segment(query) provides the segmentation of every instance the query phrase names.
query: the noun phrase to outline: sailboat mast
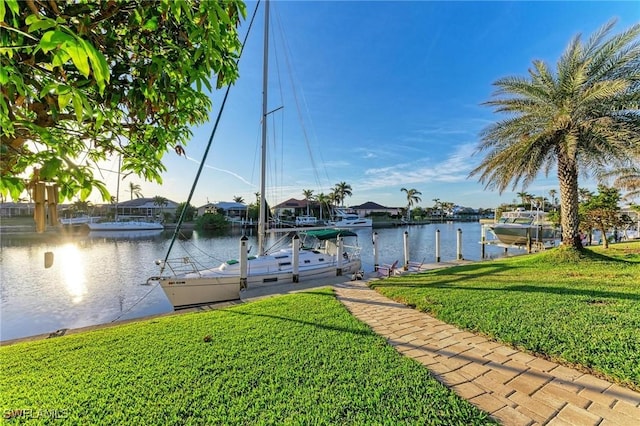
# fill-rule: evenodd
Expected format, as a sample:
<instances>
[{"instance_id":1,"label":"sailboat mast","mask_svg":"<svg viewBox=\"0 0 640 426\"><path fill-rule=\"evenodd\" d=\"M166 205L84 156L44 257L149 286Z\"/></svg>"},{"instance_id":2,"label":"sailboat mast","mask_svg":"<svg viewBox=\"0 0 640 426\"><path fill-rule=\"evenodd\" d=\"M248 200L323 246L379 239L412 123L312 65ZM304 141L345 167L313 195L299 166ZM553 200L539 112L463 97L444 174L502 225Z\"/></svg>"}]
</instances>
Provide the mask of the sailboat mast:
<instances>
[{"instance_id":1,"label":"sailboat mast","mask_svg":"<svg viewBox=\"0 0 640 426\"><path fill-rule=\"evenodd\" d=\"M119 196L120 180L121 174L121 170L122 156L121 154L118 158L118 168L117 177L118 175L117 181L116 198L115 207L115 211L114 220L118 222L118 214Z\"/></svg>"},{"instance_id":2,"label":"sailboat mast","mask_svg":"<svg viewBox=\"0 0 640 426\"><path fill-rule=\"evenodd\" d=\"M262 129L261 150L260 203L258 229L258 255L264 255L264 243L266 227L266 161L267 137L267 107L268 63L269 17L269 0L265 0L265 7L264 42L263 65L263 87L262 110Z\"/></svg>"}]
</instances>

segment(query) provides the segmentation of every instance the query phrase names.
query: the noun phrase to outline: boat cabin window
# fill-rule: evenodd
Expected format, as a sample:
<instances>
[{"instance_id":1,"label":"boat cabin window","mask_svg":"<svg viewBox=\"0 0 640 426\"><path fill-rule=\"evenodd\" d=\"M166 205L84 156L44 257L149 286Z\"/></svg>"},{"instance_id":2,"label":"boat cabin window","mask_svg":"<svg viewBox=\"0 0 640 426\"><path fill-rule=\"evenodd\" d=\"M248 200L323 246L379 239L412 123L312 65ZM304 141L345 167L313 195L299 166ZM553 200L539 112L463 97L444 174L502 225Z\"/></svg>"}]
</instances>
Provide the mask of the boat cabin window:
<instances>
[{"instance_id":1,"label":"boat cabin window","mask_svg":"<svg viewBox=\"0 0 640 426\"><path fill-rule=\"evenodd\" d=\"M518 218L514 219L513 223L520 224L527 224L531 223L531 219L529 218Z\"/></svg>"}]
</instances>

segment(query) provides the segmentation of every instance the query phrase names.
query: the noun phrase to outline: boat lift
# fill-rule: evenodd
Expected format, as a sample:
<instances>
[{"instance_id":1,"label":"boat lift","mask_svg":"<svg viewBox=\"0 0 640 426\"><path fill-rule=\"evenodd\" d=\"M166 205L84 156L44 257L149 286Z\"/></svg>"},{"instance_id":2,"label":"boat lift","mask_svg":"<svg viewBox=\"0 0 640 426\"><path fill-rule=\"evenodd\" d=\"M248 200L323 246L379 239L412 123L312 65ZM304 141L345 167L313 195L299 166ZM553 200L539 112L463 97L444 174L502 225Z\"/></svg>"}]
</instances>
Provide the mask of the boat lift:
<instances>
[{"instance_id":1,"label":"boat lift","mask_svg":"<svg viewBox=\"0 0 640 426\"><path fill-rule=\"evenodd\" d=\"M529 234L528 236L526 244L507 244L503 243L497 239L487 239L486 235L488 226L487 224L482 224L481 233L481 241L479 242L481 245L481 257L482 259L486 258L485 251L485 247L488 245L504 248L504 252L506 255L509 248L513 249L526 250L527 253L532 253L542 251L548 248L556 247L554 242L545 244L543 241L535 241Z\"/></svg>"}]
</instances>

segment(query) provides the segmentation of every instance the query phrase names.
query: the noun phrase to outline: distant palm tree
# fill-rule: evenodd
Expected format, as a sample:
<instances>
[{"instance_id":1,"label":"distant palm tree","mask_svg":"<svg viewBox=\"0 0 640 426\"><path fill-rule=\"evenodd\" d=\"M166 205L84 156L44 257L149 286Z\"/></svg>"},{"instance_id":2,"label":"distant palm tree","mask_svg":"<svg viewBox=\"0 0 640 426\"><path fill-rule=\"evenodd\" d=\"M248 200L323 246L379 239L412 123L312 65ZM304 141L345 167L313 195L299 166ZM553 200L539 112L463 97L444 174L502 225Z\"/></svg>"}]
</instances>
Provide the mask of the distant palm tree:
<instances>
[{"instance_id":1,"label":"distant palm tree","mask_svg":"<svg viewBox=\"0 0 640 426\"><path fill-rule=\"evenodd\" d=\"M324 219L323 218L323 212L325 204L328 207L331 202L330 197L324 193L320 193L316 195L316 201L319 203L320 207L320 220Z\"/></svg>"},{"instance_id":2,"label":"distant palm tree","mask_svg":"<svg viewBox=\"0 0 640 426\"><path fill-rule=\"evenodd\" d=\"M234 202L239 203L244 203L244 200L242 196L234 196L233 199Z\"/></svg>"},{"instance_id":3,"label":"distant palm tree","mask_svg":"<svg viewBox=\"0 0 640 426\"><path fill-rule=\"evenodd\" d=\"M336 196L336 199L340 205L344 206L344 201L346 197L347 196L351 196L352 194L352 188L350 185L343 181L336 184L334 188L334 192Z\"/></svg>"},{"instance_id":4,"label":"distant palm tree","mask_svg":"<svg viewBox=\"0 0 640 426\"><path fill-rule=\"evenodd\" d=\"M310 204L309 206L309 201L313 199L313 190L309 189L303 190L303 195L306 202L307 211L307 215L308 217L310 213L309 210Z\"/></svg>"},{"instance_id":5,"label":"distant palm tree","mask_svg":"<svg viewBox=\"0 0 640 426\"><path fill-rule=\"evenodd\" d=\"M437 211L441 217L442 219L442 212L441 208L442 206L441 202L439 198L435 198L431 201L434 201L434 211Z\"/></svg>"},{"instance_id":6,"label":"distant palm tree","mask_svg":"<svg viewBox=\"0 0 640 426\"><path fill-rule=\"evenodd\" d=\"M416 189L411 189L401 188L401 192L405 192L406 193L407 201L407 221L410 221L411 213L411 207L415 204L413 203L417 203L421 201L421 199L418 195L422 195L421 192Z\"/></svg>"},{"instance_id":7,"label":"distant palm tree","mask_svg":"<svg viewBox=\"0 0 640 426\"><path fill-rule=\"evenodd\" d=\"M89 201L76 200L72 205L72 210L76 211L77 212L88 212L92 205L93 204Z\"/></svg>"},{"instance_id":8,"label":"distant palm tree","mask_svg":"<svg viewBox=\"0 0 640 426\"><path fill-rule=\"evenodd\" d=\"M451 202L442 202L441 205L442 210L448 214L452 214L455 206L455 203Z\"/></svg>"},{"instance_id":9,"label":"distant palm tree","mask_svg":"<svg viewBox=\"0 0 640 426\"><path fill-rule=\"evenodd\" d=\"M543 212L544 211L546 202L549 201L543 196L535 196L537 197L533 197L531 201L533 201L536 203L536 207L540 208Z\"/></svg>"},{"instance_id":10,"label":"distant palm tree","mask_svg":"<svg viewBox=\"0 0 640 426\"><path fill-rule=\"evenodd\" d=\"M160 207L160 214L161 216L163 212L163 208L168 205L168 200L164 197L160 196L157 196L153 197L153 204Z\"/></svg>"},{"instance_id":11,"label":"distant palm tree","mask_svg":"<svg viewBox=\"0 0 640 426\"><path fill-rule=\"evenodd\" d=\"M550 191L549 189L549 194L552 206L555 208L555 207L557 204L557 197L556 199L557 192L555 189L551 189Z\"/></svg>"},{"instance_id":12,"label":"distant palm tree","mask_svg":"<svg viewBox=\"0 0 640 426\"><path fill-rule=\"evenodd\" d=\"M585 188L578 188L578 199L579 203L583 203L589 201L594 194L589 190Z\"/></svg>"},{"instance_id":13,"label":"distant palm tree","mask_svg":"<svg viewBox=\"0 0 640 426\"><path fill-rule=\"evenodd\" d=\"M630 165L632 166L617 168L602 174L602 178L616 177L613 183L614 187L627 191L623 198L629 200L630 200L636 197L640 197L640 166Z\"/></svg>"},{"instance_id":14,"label":"distant palm tree","mask_svg":"<svg viewBox=\"0 0 640 426\"><path fill-rule=\"evenodd\" d=\"M543 61L535 60L527 77L507 77L494 82L497 89L492 100L486 103L500 113L509 113L508 117L489 126L482 132L478 152L487 151L480 165L471 172L470 176L479 175L479 180L489 188L496 188L502 193L510 184L527 186L534 181L541 170L547 172L555 167L560 189L562 240L564 245L578 249L582 248L579 230L578 201L578 178L580 170L598 170L635 156L640 142L638 99L640 87L639 48L640 23L619 34L607 38L616 21L612 19L583 44L579 35L574 38L557 63L557 71L553 72Z\"/></svg>"},{"instance_id":15,"label":"distant palm tree","mask_svg":"<svg viewBox=\"0 0 640 426\"><path fill-rule=\"evenodd\" d=\"M521 204L526 207L530 202L533 196L527 192L525 191L521 191L523 192L519 192L516 194L521 200Z\"/></svg>"},{"instance_id":16,"label":"distant palm tree","mask_svg":"<svg viewBox=\"0 0 640 426\"><path fill-rule=\"evenodd\" d=\"M131 200L132 200L135 194L136 198L139 198L143 197L141 190L141 186L130 181L129 186L129 191L131 196Z\"/></svg>"}]
</instances>

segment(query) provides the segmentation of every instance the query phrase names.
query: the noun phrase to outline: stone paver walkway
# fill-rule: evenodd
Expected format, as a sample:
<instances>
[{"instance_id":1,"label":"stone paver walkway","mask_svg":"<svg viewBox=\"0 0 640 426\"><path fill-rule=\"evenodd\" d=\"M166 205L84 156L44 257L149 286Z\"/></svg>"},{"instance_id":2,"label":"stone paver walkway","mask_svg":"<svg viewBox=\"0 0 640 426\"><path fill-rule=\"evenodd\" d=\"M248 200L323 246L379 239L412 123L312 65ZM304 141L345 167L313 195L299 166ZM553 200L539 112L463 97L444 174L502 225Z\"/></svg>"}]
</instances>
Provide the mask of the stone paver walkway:
<instances>
[{"instance_id":1,"label":"stone paver walkway","mask_svg":"<svg viewBox=\"0 0 640 426\"><path fill-rule=\"evenodd\" d=\"M428 315L386 298L370 288L363 282L338 283L335 287L338 298L355 317L368 324L378 334L384 337L403 355L412 357L427 367L437 379L505 425L581 425L616 426L640 425L640 393L583 373L488 340L482 337L447 324Z\"/></svg>"}]
</instances>

